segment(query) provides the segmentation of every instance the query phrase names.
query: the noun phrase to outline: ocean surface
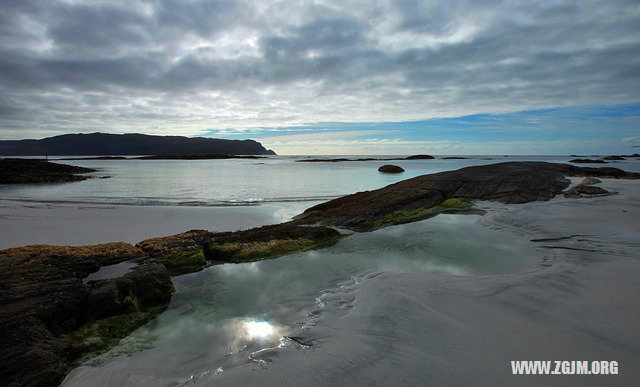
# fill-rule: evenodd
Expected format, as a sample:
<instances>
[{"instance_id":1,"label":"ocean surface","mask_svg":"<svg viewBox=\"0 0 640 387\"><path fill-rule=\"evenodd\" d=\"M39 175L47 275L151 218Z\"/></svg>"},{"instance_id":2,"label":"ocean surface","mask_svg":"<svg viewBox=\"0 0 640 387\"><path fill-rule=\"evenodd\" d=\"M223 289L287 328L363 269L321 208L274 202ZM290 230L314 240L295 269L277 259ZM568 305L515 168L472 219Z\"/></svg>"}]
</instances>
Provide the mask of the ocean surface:
<instances>
[{"instance_id":1,"label":"ocean surface","mask_svg":"<svg viewBox=\"0 0 640 387\"><path fill-rule=\"evenodd\" d=\"M59 162L68 164L99 169L95 176L101 177L112 176L107 179L91 179L78 183L67 183L43 185L16 185L0 186L0 200L27 203L73 204L103 204L157 206L175 205L186 206L228 206L310 201L322 201L360 191L375 189L412 177L470 166L510 161L533 161L566 162L574 157L544 156L471 156L467 159L457 160L410 160L315 163L295 162L308 157L273 156L261 159L193 160L65 160ZM604 164L581 164L587 166L604 166L615 167L631 171L640 171L640 162L635 159ZM406 169L402 174L382 174L377 171L378 167L385 164L394 164ZM325 158L345 157L349 158L382 157L378 156L332 156Z\"/></svg>"},{"instance_id":2,"label":"ocean surface","mask_svg":"<svg viewBox=\"0 0 640 387\"><path fill-rule=\"evenodd\" d=\"M322 321L327 314L338 316L347 314L357 301L355 293L361 280L373 281L382 273L428 273L447 276L491 276L534 270L547 256L526 239L506 231L482 226L478 215L440 215L434 218L366 233L357 233L328 248L298 253L272 260L251 263L217 265L200 272L173 278L177 288L169 308L155 320L137 330L109 352L91 360L71 373L65 381L66 385L184 385L211 378L226 370L251 364L267 364L277 358L278 347L299 347L301 357L314 343L303 344L292 339L299 332ZM285 221L315 204L354 192L379 188L411 177L469 166L508 161L535 161L566 162L572 157L546 156L478 156L460 160L371 161L328 163L299 163L300 158L279 156L260 159L202 160L81 160L60 162L100 169L95 178L80 182L46 185L13 185L0 187L0 249L32 243L83 244L122 240L134 243L148 237L166 235L191 229L232 230ZM628 160L602 165L633 171L640 171L640 160ZM407 171L396 175L380 174L376 169L383 164L401 165Z\"/></svg>"}]
</instances>

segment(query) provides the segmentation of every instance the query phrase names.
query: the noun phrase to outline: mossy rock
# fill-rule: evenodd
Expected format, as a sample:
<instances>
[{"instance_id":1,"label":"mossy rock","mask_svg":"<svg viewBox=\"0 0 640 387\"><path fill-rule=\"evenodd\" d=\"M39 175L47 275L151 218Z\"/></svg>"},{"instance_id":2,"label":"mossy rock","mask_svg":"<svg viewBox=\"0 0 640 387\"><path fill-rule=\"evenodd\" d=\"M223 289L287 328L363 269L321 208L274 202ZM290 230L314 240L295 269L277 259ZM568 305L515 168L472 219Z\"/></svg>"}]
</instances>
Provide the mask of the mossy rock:
<instances>
[{"instance_id":1,"label":"mossy rock","mask_svg":"<svg viewBox=\"0 0 640 387\"><path fill-rule=\"evenodd\" d=\"M171 276L185 274L200 271L209 265L202 249L180 252L164 255L156 258L157 261L165 266L169 272Z\"/></svg>"},{"instance_id":2,"label":"mossy rock","mask_svg":"<svg viewBox=\"0 0 640 387\"><path fill-rule=\"evenodd\" d=\"M319 248L327 247L336 243L344 235L340 235L336 237L318 241L303 237L299 238L278 239L274 239L267 241L241 242L211 243L207 249L207 255L210 259L218 261L240 263L260 260L268 258L273 258L294 252Z\"/></svg>"},{"instance_id":3,"label":"mossy rock","mask_svg":"<svg viewBox=\"0 0 640 387\"><path fill-rule=\"evenodd\" d=\"M87 323L74 332L60 336L62 340L67 346L67 356L65 357L63 367L70 369L78 365L84 360L105 352L117 345L120 340L127 336L139 327L147 323L153 319L163 311L166 307L160 307L141 311L137 311ZM129 302L134 305L139 304L135 297L131 297Z\"/></svg>"},{"instance_id":4,"label":"mossy rock","mask_svg":"<svg viewBox=\"0 0 640 387\"><path fill-rule=\"evenodd\" d=\"M435 216L442 213L467 213L465 212L477 213L481 211L475 208L472 203L466 200L458 198L450 198L433 207L422 207L411 210L400 210L392 212L386 215L381 219L374 222L371 229L377 229L393 225L415 222Z\"/></svg>"},{"instance_id":5,"label":"mossy rock","mask_svg":"<svg viewBox=\"0 0 640 387\"><path fill-rule=\"evenodd\" d=\"M214 243L209 245L208 252L211 257L217 260L232 262L241 262L254 261L272 257L279 256L296 251L310 249L318 243L308 238L295 238L293 239L275 239L267 241L244 242L230 242L219 244Z\"/></svg>"}]
</instances>

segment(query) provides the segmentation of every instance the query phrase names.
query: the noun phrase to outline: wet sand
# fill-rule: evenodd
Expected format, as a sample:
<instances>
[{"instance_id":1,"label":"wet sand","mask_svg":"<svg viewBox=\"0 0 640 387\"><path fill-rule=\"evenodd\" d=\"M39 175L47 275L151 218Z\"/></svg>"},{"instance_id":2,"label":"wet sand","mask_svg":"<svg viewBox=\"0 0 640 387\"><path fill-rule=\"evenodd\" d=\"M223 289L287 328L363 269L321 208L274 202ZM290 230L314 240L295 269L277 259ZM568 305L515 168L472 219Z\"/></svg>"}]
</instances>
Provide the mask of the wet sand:
<instances>
[{"instance_id":1,"label":"wet sand","mask_svg":"<svg viewBox=\"0 0 640 387\"><path fill-rule=\"evenodd\" d=\"M96 205L61 204L36 202L32 203L3 200L0 205L0 249L36 244L69 245L82 245L125 241L133 244L148 238L177 234L192 229L206 229L212 231L228 231L284 222L317 202L300 202L269 204L254 206L198 207L180 206Z\"/></svg>"},{"instance_id":2,"label":"wet sand","mask_svg":"<svg viewBox=\"0 0 640 387\"><path fill-rule=\"evenodd\" d=\"M636 181L604 180L602 186L607 189L619 191L621 195L579 200L558 197L550 201L506 206L494 203L478 203L492 211L480 221L487 226L512 230L519 238L550 238L581 235L558 241L537 242L549 256L537 269L522 274L501 276L452 276L387 273L365 280L356 288L351 310L341 317L325 313L316 326L301 332L299 336L316 339L318 345L302 350L292 348L273 351L269 357L273 361L232 369L209 377L208 381L222 385L419 385L442 384L499 385L593 385L605 383L613 385L631 385L640 379L640 304L636 301L640 290L640 184ZM510 360L615 360L619 362L619 374L606 376L515 376L511 374Z\"/></svg>"}]
</instances>

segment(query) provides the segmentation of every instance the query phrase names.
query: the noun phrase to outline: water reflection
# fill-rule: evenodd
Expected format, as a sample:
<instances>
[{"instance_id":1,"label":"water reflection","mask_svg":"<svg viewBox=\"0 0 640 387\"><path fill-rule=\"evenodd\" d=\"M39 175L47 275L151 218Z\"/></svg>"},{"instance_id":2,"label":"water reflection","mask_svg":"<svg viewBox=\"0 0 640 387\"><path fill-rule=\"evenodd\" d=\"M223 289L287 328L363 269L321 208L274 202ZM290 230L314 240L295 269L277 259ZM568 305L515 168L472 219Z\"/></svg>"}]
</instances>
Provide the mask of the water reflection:
<instances>
[{"instance_id":1,"label":"water reflection","mask_svg":"<svg viewBox=\"0 0 640 387\"><path fill-rule=\"evenodd\" d=\"M273 336L274 330L272 325L265 321L249 321L244 323L245 329L251 340L257 340L262 341Z\"/></svg>"}]
</instances>

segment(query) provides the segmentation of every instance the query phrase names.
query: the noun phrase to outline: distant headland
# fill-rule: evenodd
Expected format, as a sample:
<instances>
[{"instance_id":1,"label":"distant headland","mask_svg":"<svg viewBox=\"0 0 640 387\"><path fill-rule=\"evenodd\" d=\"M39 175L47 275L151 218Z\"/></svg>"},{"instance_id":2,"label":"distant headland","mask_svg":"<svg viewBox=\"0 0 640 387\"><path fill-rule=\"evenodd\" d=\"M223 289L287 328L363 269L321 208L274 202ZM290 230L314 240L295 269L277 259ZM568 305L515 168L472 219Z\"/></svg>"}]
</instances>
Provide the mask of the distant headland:
<instances>
[{"instance_id":1,"label":"distant headland","mask_svg":"<svg viewBox=\"0 0 640 387\"><path fill-rule=\"evenodd\" d=\"M173 136L161 136L138 134L117 134L93 133L91 134L69 134L50 137L38 140L33 139L21 140L8 140L0 141L0 155L7 156L74 156L147 155L276 155L274 151L266 149L258 142L254 140L235 140L195 137Z\"/></svg>"}]
</instances>

